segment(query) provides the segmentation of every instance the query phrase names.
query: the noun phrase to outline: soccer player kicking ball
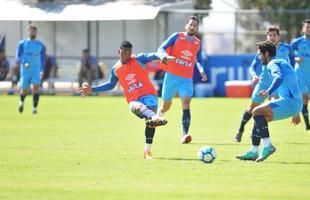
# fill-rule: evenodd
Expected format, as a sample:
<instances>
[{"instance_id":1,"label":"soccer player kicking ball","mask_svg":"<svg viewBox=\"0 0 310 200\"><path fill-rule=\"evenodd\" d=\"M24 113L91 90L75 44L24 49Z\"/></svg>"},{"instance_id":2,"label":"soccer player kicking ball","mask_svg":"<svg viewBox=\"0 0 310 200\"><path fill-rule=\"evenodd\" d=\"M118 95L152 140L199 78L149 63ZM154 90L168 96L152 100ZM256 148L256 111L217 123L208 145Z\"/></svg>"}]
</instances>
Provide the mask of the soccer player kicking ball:
<instances>
[{"instance_id":1,"label":"soccer player kicking ball","mask_svg":"<svg viewBox=\"0 0 310 200\"><path fill-rule=\"evenodd\" d=\"M276 100L272 100L253 109L254 126L252 130L252 145L250 150L241 155L237 155L236 158L242 160L252 160L258 162L262 161L275 152L276 148L272 145L269 134L268 126L268 122L285 119L285 118L292 117L292 123L295 125L301 122L299 115L302 109L302 103L301 92L298 83L297 77L293 68L286 60L273 58L276 54L276 48L274 44L268 41L266 41L257 43L259 58L263 65L267 65L266 69L272 80L270 87L266 90L259 91L259 96L268 96L277 89L280 97ZM259 157L258 150L261 138L263 142L263 148Z\"/></svg>"},{"instance_id":2,"label":"soccer player kicking ball","mask_svg":"<svg viewBox=\"0 0 310 200\"><path fill-rule=\"evenodd\" d=\"M163 104L157 113L161 116L170 109L172 102L172 98L178 93L182 101L183 116L182 117L183 132L183 136L181 141L183 144L191 142L191 137L188 133L190 125L191 120L190 107L190 102L193 95L193 79L194 66L196 65L200 72L203 81L207 81L207 77L201 64L196 60L197 56L202 56L199 54L200 47L201 49L200 40L195 36L198 32L199 24L199 18L193 16L188 19L187 25L186 23L185 28L185 32L180 32L172 34L163 44L159 47L158 52L164 55L174 56L176 59L172 62L165 66L164 65L162 69L166 71L163 84L162 93Z\"/></svg>"},{"instance_id":3,"label":"soccer player kicking ball","mask_svg":"<svg viewBox=\"0 0 310 200\"><path fill-rule=\"evenodd\" d=\"M145 119L146 123L145 134L146 139L145 144L145 148L144 159L152 159L151 147L156 127L168 124L167 120L161 117L156 114L158 104L157 97L157 93L154 87L151 83L149 79L147 70L145 68L146 63L153 60L161 60L165 64L174 59L172 56L162 56L157 53L141 53L136 55L132 55L132 44L128 41L123 41L118 52L120 60L113 66L111 73L110 80L103 84L92 88L89 84L84 84L79 90L82 97L84 97L93 92L99 92L108 91L114 88L118 81L122 87L131 111L139 117Z\"/></svg>"}]
</instances>

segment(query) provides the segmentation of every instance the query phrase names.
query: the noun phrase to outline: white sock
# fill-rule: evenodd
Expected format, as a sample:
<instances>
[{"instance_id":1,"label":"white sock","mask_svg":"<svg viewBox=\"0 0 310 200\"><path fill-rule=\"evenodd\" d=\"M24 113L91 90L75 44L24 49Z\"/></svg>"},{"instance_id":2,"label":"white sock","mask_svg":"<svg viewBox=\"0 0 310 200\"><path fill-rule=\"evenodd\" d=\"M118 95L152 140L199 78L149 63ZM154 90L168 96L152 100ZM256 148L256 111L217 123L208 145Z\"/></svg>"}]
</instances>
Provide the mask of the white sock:
<instances>
[{"instance_id":1,"label":"white sock","mask_svg":"<svg viewBox=\"0 0 310 200\"><path fill-rule=\"evenodd\" d=\"M164 112L163 114L161 107L160 109L158 109L157 115L161 117L165 116L164 115Z\"/></svg>"},{"instance_id":2,"label":"white sock","mask_svg":"<svg viewBox=\"0 0 310 200\"><path fill-rule=\"evenodd\" d=\"M268 138L262 138L263 142L263 146L264 148L268 147L271 143L270 137L266 137Z\"/></svg>"},{"instance_id":3,"label":"white sock","mask_svg":"<svg viewBox=\"0 0 310 200\"><path fill-rule=\"evenodd\" d=\"M259 152L258 151L258 145L251 145L250 151L253 153Z\"/></svg>"},{"instance_id":4,"label":"white sock","mask_svg":"<svg viewBox=\"0 0 310 200\"><path fill-rule=\"evenodd\" d=\"M151 146L152 144L145 143L145 152L151 152Z\"/></svg>"}]
</instances>

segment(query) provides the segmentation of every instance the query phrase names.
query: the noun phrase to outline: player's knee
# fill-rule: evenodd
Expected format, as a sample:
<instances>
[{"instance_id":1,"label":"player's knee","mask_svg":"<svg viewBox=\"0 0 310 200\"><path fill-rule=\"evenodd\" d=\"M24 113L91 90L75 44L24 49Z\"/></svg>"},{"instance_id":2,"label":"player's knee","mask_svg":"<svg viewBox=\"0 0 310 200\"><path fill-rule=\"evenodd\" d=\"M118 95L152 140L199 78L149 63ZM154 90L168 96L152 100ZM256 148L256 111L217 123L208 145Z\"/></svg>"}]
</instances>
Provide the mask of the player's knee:
<instances>
[{"instance_id":1,"label":"player's knee","mask_svg":"<svg viewBox=\"0 0 310 200\"><path fill-rule=\"evenodd\" d=\"M254 103L252 103L248 106L247 110L250 114L251 113L253 112L254 108L256 108L258 105Z\"/></svg>"},{"instance_id":2,"label":"player's knee","mask_svg":"<svg viewBox=\"0 0 310 200\"><path fill-rule=\"evenodd\" d=\"M254 107L252 111L253 118L255 116L264 115L261 113L263 113L261 108L259 107Z\"/></svg>"},{"instance_id":3,"label":"player's knee","mask_svg":"<svg viewBox=\"0 0 310 200\"><path fill-rule=\"evenodd\" d=\"M134 103L133 102L130 106L131 111L136 115L140 117L141 117L141 112L147 108L144 104Z\"/></svg>"}]
</instances>

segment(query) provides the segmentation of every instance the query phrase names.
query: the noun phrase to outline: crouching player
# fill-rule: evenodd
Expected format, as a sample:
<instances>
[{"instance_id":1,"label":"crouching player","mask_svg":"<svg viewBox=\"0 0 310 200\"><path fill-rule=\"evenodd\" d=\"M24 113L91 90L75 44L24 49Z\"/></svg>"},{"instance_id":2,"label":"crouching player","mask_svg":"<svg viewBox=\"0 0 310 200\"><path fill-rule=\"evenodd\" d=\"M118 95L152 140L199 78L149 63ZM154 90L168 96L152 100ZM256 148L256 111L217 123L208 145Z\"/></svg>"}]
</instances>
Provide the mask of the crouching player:
<instances>
[{"instance_id":1,"label":"crouching player","mask_svg":"<svg viewBox=\"0 0 310 200\"><path fill-rule=\"evenodd\" d=\"M151 83L149 79L147 70L145 68L146 63L153 60L161 60L165 64L175 58L170 56L162 56L156 53L141 53L136 55L132 55L132 44L128 41L123 41L118 52L120 60L113 67L109 81L93 88L88 84L84 84L79 90L82 97L84 97L93 92L99 92L108 91L114 88L118 81L122 87L131 111L140 118L144 118L146 123L145 136L146 137L144 159L152 159L151 147L155 131L155 127L168 124L166 119L160 117L156 114L158 105L157 93L154 87Z\"/></svg>"},{"instance_id":2,"label":"crouching player","mask_svg":"<svg viewBox=\"0 0 310 200\"><path fill-rule=\"evenodd\" d=\"M276 148L272 145L269 134L268 126L268 122L285 119L285 118L292 117L292 123L295 125L301 122L299 115L302 109L302 101L301 94L296 75L293 68L286 60L273 58L276 54L276 48L274 44L268 41L266 41L257 43L259 58L263 65L267 65L267 70L269 75L273 82L267 90L261 90L258 94L261 96L268 96L277 89L280 97L279 99L270 101L257 107L253 110L254 124L252 131L252 145L250 150L241 155L237 155L236 158L242 160L253 160L257 162L263 161L269 156L276 151ZM263 142L263 148L259 157L258 150L261 138Z\"/></svg>"}]
</instances>

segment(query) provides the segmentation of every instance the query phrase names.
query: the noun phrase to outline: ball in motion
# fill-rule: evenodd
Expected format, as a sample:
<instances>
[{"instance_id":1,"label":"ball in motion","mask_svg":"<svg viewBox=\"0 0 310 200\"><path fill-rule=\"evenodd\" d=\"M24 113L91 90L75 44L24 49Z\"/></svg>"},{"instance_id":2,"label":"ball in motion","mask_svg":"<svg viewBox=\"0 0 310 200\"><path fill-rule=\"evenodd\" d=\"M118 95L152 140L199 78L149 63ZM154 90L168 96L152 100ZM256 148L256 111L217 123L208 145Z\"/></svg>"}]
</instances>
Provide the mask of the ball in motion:
<instances>
[{"instance_id":1,"label":"ball in motion","mask_svg":"<svg viewBox=\"0 0 310 200\"><path fill-rule=\"evenodd\" d=\"M199 149L198 154L198 159L206 163L211 163L215 160L216 156L216 153L214 148L209 146L203 146Z\"/></svg>"}]
</instances>

